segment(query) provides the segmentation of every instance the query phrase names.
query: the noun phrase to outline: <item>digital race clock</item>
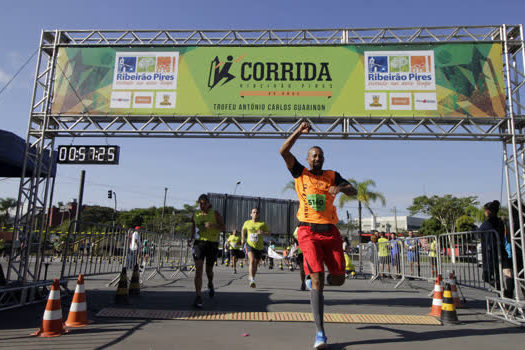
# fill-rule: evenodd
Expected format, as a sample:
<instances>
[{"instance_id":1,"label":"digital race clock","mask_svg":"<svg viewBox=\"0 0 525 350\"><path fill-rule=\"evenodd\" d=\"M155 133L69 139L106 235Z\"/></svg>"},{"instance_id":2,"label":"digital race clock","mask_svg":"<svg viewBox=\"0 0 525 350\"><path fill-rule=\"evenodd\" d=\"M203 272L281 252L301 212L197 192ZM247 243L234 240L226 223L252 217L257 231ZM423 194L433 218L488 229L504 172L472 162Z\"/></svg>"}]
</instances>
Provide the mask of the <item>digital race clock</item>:
<instances>
[{"instance_id":1,"label":"digital race clock","mask_svg":"<svg viewBox=\"0 0 525 350\"><path fill-rule=\"evenodd\" d=\"M58 147L58 152L57 163L62 164L118 164L120 147L113 145L62 145Z\"/></svg>"}]
</instances>

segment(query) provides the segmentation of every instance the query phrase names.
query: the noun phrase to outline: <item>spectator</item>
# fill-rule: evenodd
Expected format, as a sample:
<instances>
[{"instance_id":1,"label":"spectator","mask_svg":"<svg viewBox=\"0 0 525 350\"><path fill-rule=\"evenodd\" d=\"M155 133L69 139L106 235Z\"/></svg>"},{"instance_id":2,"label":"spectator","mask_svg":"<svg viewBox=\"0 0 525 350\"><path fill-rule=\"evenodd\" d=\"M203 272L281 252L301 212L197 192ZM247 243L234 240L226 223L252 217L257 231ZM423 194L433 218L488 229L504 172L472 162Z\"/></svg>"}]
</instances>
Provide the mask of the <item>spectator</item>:
<instances>
[{"instance_id":1,"label":"spectator","mask_svg":"<svg viewBox=\"0 0 525 350\"><path fill-rule=\"evenodd\" d=\"M486 219L479 228L479 231L495 231L498 237L497 241L494 236L489 234L482 234L481 236L484 280L499 289L500 282L498 254L500 258L504 280L503 293L505 297L512 298L514 288L512 276L512 262L505 249L505 234L506 228L504 222L497 216L500 206L499 201L495 200L485 204L483 208Z\"/></svg>"},{"instance_id":2,"label":"spectator","mask_svg":"<svg viewBox=\"0 0 525 350\"><path fill-rule=\"evenodd\" d=\"M416 264L417 270L417 277L421 276L420 275L419 253L420 243L418 238L414 237L413 231L409 231L408 236L405 240L405 247L407 251L407 256L410 268L410 275L409 279L414 276L414 263Z\"/></svg>"},{"instance_id":3,"label":"spectator","mask_svg":"<svg viewBox=\"0 0 525 350\"><path fill-rule=\"evenodd\" d=\"M385 234L386 233L382 232L380 233L380 237L378 240L378 252L381 276L381 277L385 277L384 272L385 274L385 266L389 275L390 274L389 247L389 241L386 237L385 239Z\"/></svg>"},{"instance_id":4,"label":"spectator","mask_svg":"<svg viewBox=\"0 0 525 350\"><path fill-rule=\"evenodd\" d=\"M401 244L400 240L396 237L396 233L391 233L391 237L390 244L391 255L392 273L396 273L393 277L394 279L397 278L400 273L400 248Z\"/></svg>"},{"instance_id":5,"label":"spectator","mask_svg":"<svg viewBox=\"0 0 525 350\"><path fill-rule=\"evenodd\" d=\"M437 277L437 241L436 239L432 239L432 241L430 245L429 254L430 259L431 263L431 269L432 277Z\"/></svg>"},{"instance_id":6,"label":"spectator","mask_svg":"<svg viewBox=\"0 0 525 350\"><path fill-rule=\"evenodd\" d=\"M137 259L138 253L140 249L141 243L139 231L141 228L140 226L136 226L134 231L132 232L129 247L128 257L127 261L128 263L127 265L128 269L132 269L135 265L137 263Z\"/></svg>"}]
</instances>

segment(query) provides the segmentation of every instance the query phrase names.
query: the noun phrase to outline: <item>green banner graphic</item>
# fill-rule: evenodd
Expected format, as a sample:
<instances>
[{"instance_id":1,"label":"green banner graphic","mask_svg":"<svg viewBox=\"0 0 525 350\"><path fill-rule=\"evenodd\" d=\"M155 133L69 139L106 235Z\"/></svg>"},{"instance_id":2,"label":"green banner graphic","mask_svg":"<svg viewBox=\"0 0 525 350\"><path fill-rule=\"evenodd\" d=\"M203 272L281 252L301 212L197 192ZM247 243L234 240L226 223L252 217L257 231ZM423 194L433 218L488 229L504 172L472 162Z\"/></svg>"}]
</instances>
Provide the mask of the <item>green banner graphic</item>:
<instances>
[{"instance_id":1,"label":"green banner graphic","mask_svg":"<svg viewBox=\"0 0 525 350\"><path fill-rule=\"evenodd\" d=\"M264 115L287 116L334 116L473 117L505 117L505 96L501 44L496 43L453 44L425 45L330 46L278 47L192 47L170 48L60 48L55 71L54 97L51 110L53 114L148 115L197 115L260 116Z\"/></svg>"}]
</instances>

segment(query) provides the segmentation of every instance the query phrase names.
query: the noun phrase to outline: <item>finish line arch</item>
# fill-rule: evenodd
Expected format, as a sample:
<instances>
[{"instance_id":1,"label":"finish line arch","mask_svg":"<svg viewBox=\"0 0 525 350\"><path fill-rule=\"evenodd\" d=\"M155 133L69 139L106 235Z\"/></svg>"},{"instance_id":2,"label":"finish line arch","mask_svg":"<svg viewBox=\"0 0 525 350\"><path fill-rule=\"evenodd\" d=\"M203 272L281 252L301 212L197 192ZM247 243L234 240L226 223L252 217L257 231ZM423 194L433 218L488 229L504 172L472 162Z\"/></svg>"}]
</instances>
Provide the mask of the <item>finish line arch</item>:
<instances>
[{"instance_id":1,"label":"finish line arch","mask_svg":"<svg viewBox=\"0 0 525 350\"><path fill-rule=\"evenodd\" d=\"M304 138L327 139L474 141L500 142L503 146L504 168L507 181L507 205L519 213L517 222L509 215L511 227L519 227L512 235L513 256L520 252L525 260L524 208L516 203L523 203L525 174L525 120L521 98L525 90L525 54L523 25L500 25L494 26L420 27L393 28L284 30L42 30L27 136L24 171L29 163L36 164L32 175L21 178L14 234L24 244L19 255L11 254L6 278L25 284L40 280L40 266L38 259L32 268L29 263L29 244L45 230L44 216L48 206L50 171L42 160L45 152L55 149L55 138L67 137L285 138L304 120L311 122L313 132ZM525 323L524 306L517 292L516 300L497 300L500 310L506 313L504 305L517 305L512 316ZM525 272L514 262L515 289L525 288ZM22 210L22 202L28 203L27 213Z\"/></svg>"}]
</instances>

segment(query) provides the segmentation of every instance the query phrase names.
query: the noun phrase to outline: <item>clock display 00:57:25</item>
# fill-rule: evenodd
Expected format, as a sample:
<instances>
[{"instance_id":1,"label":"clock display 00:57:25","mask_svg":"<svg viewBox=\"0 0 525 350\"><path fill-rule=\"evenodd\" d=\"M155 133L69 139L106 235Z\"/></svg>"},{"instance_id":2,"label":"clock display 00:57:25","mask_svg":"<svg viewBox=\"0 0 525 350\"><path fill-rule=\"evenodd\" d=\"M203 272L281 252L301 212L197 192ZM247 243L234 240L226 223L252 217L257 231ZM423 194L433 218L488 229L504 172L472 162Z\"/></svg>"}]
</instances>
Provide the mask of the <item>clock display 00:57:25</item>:
<instances>
[{"instance_id":1,"label":"clock display 00:57:25","mask_svg":"<svg viewBox=\"0 0 525 350\"><path fill-rule=\"evenodd\" d=\"M58 147L58 156L57 163L68 164L118 164L120 146L100 145L63 145Z\"/></svg>"}]
</instances>

